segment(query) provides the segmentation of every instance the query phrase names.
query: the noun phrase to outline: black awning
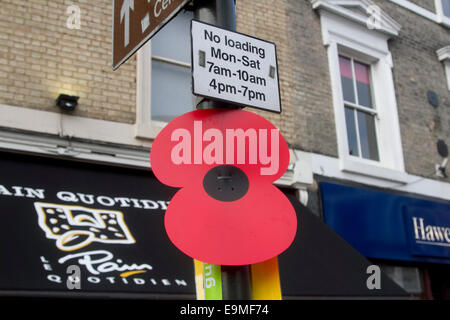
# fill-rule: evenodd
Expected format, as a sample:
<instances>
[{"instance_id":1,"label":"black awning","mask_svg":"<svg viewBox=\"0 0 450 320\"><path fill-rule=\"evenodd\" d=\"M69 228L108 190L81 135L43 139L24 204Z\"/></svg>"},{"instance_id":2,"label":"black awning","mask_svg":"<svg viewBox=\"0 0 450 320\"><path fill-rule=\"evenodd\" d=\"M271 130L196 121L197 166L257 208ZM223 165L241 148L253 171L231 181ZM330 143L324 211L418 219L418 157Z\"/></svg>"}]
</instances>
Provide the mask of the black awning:
<instances>
[{"instance_id":1,"label":"black awning","mask_svg":"<svg viewBox=\"0 0 450 320\"><path fill-rule=\"evenodd\" d=\"M373 264L360 254L293 196L287 195L296 211L298 219L298 229L296 237L292 245L286 252L279 256L279 264L282 289L283 296L292 297L300 296L313 297L404 297L409 295L382 272L380 279L380 289L368 289L367 282L368 278L374 274L372 270L366 271Z\"/></svg>"},{"instance_id":2,"label":"black awning","mask_svg":"<svg viewBox=\"0 0 450 320\"><path fill-rule=\"evenodd\" d=\"M103 295L119 297L136 293L140 297L186 297L195 298L194 262L175 248L167 237L164 228L164 210L176 190L160 183L149 170L139 170L14 154L0 152L0 295L44 295L74 294L78 296ZM79 270L81 279L81 289L69 289L68 284L69 277Z\"/></svg>"}]
</instances>

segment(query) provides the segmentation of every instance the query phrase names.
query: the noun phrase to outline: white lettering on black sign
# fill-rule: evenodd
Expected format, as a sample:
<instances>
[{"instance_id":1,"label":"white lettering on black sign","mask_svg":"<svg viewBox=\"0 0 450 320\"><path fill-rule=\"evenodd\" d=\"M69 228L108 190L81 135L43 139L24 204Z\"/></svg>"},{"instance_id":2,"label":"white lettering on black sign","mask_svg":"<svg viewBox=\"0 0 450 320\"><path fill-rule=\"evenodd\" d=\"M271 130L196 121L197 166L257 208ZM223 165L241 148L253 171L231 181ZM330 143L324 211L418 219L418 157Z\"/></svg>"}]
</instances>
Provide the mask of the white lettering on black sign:
<instances>
[{"instance_id":1,"label":"white lettering on black sign","mask_svg":"<svg viewBox=\"0 0 450 320\"><path fill-rule=\"evenodd\" d=\"M229 31L196 21L192 21L191 30L193 52L192 56L193 90L194 94L227 101L245 106L249 106L275 112L281 112L281 108L277 68L276 48L273 43L254 38L234 32Z\"/></svg>"},{"instance_id":2,"label":"white lettering on black sign","mask_svg":"<svg viewBox=\"0 0 450 320\"><path fill-rule=\"evenodd\" d=\"M94 195L77 192L77 193L69 191L58 191L55 196L62 201L85 205L100 205L106 207L111 207L115 206L124 207L131 207L139 209L152 210L166 210L168 205L168 201L144 199L138 199L127 197L116 197L101 195ZM35 188L19 186L10 186L0 185L0 197L4 196L13 197L25 197L27 198L45 200L46 198L46 193L44 188Z\"/></svg>"}]
</instances>

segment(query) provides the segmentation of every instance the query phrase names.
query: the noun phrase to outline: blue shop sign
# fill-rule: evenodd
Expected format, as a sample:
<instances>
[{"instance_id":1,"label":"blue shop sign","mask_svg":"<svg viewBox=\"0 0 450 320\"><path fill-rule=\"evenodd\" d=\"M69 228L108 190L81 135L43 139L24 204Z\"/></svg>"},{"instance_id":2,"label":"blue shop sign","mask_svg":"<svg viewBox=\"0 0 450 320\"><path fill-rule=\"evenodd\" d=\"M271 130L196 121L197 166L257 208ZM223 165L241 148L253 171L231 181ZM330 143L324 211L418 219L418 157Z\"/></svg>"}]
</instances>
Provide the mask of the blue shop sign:
<instances>
[{"instance_id":1,"label":"blue shop sign","mask_svg":"<svg viewBox=\"0 0 450 320\"><path fill-rule=\"evenodd\" d=\"M404 216L406 223L406 229L408 237L411 254L416 255L450 258L450 212L437 211L422 208L412 207L406 207L404 210Z\"/></svg>"},{"instance_id":2,"label":"blue shop sign","mask_svg":"<svg viewBox=\"0 0 450 320\"><path fill-rule=\"evenodd\" d=\"M384 259L434 263L450 264L450 201L433 201L402 195L363 188L352 187L325 182L320 184L324 218L326 224L327 224L358 251L366 257Z\"/></svg>"}]
</instances>

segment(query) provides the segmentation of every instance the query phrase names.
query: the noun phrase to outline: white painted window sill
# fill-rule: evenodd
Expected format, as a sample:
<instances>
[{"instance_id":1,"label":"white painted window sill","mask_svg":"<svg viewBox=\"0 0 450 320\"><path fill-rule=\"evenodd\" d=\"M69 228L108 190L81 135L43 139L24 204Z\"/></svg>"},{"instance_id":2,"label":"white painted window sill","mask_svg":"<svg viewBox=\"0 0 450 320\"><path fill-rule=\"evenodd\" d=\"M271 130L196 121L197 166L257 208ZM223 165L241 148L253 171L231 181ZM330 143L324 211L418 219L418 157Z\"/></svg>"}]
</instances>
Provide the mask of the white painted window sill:
<instances>
[{"instance_id":1,"label":"white painted window sill","mask_svg":"<svg viewBox=\"0 0 450 320\"><path fill-rule=\"evenodd\" d=\"M137 123L134 125L135 131L135 136L137 139L141 139L154 140L159 133L167 124L167 123L155 121L150 121L152 122L142 123Z\"/></svg>"},{"instance_id":2,"label":"white painted window sill","mask_svg":"<svg viewBox=\"0 0 450 320\"><path fill-rule=\"evenodd\" d=\"M351 157L347 157L340 161L340 169L345 172L350 173L363 175L375 178L401 183L406 183L408 180L408 174L404 171L384 167L379 164L372 164L373 161L368 161L353 159Z\"/></svg>"}]
</instances>

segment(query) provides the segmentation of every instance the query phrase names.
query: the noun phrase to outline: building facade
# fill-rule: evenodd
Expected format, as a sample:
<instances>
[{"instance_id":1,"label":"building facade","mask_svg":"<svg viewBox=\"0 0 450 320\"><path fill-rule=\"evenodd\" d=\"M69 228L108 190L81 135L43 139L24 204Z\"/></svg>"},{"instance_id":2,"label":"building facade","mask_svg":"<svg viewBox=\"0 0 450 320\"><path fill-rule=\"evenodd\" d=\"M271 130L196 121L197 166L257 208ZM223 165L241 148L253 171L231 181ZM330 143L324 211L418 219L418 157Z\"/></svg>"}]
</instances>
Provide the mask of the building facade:
<instances>
[{"instance_id":1,"label":"building facade","mask_svg":"<svg viewBox=\"0 0 450 320\"><path fill-rule=\"evenodd\" d=\"M450 298L450 178L445 170L450 130L450 0L278 0L237 0L236 5L236 31L276 43L280 89L283 112L278 114L254 110L277 126L289 145L291 158L288 172L275 184L296 194L297 198L366 258L378 265L412 296L420 298ZM152 143L158 133L172 118L194 109L195 99L191 93L189 24L195 13L191 3L135 55L117 70L111 71L111 50L112 2L27 0L21 1L3 0L0 5L0 147L5 163L2 170L9 171L7 165L23 163L23 173L32 176L32 167L43 170L46 158L55 167L62 166L76 170L66 174L76 180L90 164L100 172L137 176L141 173L153 179L149 155ZM152 198L140 193L106 191L108 182L121 177L87 176L88 185L102 178L106 189L92 190L88 193L60 182L53 201L70 211L79 205L91 208L96 205L105 209L159 210L161 216L173 189ZM1 183L0 200L22 198L45 200L37 178L28 184L22 176L20 185L11 174L10 181ZM193 285L182 271L172 279L164 275L138 280L150 283L162 294L190 295ZM93 236L83 233L89 240L60 239L57 232L42 230L48 239L55 239L60 249L74 240L73 248L90 246ZM62 110L55 102L60 93L79 97L77 107L72 111ZM39 263L47 279L57 279L47 268L56 268L43 253ZM132 241L132 235L116 231L124 238L108 236L108 241ZM115 281L92 274L91 284ZM48 208L34 204L37 213L44 217ZM309 293L289 289L287 296L301 296ZM98 243L105 243L106 239L95 238Z\"/></svg>"}]
</instances>

